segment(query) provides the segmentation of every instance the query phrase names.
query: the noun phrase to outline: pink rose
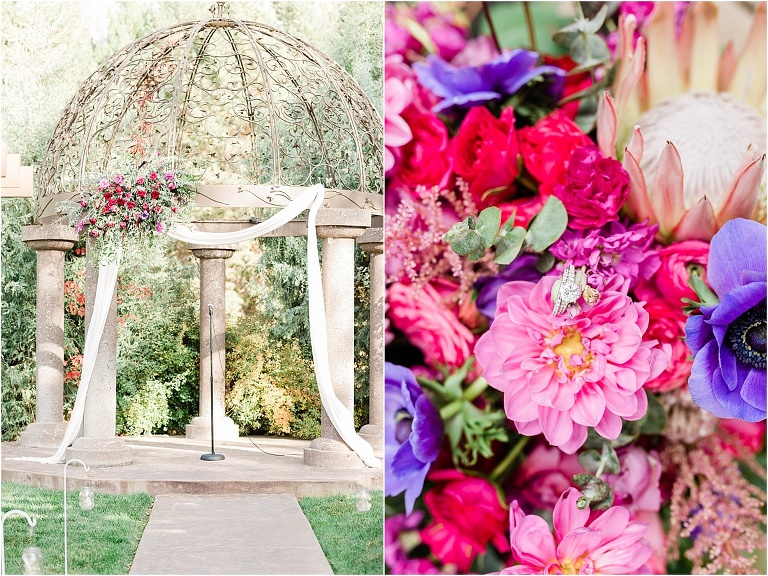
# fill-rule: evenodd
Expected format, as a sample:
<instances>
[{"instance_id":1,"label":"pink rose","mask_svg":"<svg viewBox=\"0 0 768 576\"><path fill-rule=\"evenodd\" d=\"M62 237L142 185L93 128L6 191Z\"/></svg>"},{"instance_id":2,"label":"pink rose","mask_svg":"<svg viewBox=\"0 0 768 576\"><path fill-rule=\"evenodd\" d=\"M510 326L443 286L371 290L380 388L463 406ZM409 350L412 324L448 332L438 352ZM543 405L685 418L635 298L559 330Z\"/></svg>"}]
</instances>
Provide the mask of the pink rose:
<instances>
[{"instance_id":1,"label":"pink rose","mask_svg":"<svg viewBox=\"0 0 768 576\"><path fill-rule=\"evenodd\" d=\"M562 494L572 486L572 479L573 475L586 472L575 454L566 454L559 449L545 444L540 444L522 461L515 478L514 484L522 499L534 509L552 509Z\"/></svg>"},{"instance_id":2,"label":"pink rose","mask_svg":"<svg viewBox=\"0 0 768 576\"><path fill-rule=\"evenodd\" d=\"M667 567L667 556L666 552L667 548L666 535L660 515L656 512L641 511L633 516L633 520L647 524L648 528L644 536L644 539L654 552L646 562L644 568L649 572L641 572L661 575L668 574Z\"/></svg>"},{"instance_id":3,"label":"pink rose","mask_svg":"<svg viewBox=\"0 0 768 576\"><path fill-rule=\"evenodd\" d=\"M598 228L610 221L617 220L619 211L628 196L630 185L629 176L618 161L611 158L604 158L595 146L587 146L576 149L570 157L568 167L553 187L553 192L564 204L569 216L569 227L576 229Z\"/></svg>"},{"instance_id":4,"label":"pink rose","mask_svg":"<svg viewBox=\"0 0 768 576\"><path fill-rule=\"evenodd\" d=\"M418 347L424 354L425 362L431 365L445 365L451 367L459 367L469 358L474 347L475 337L470 330L459 321L456 310L446 307L445 298L458 289L458 284L445 280L438 280L430 283L420 290L412 286L397 282L389 288L387 298L389 305L389 317L393 325L404 334L412 344Z\"/></svg>"},{"instance_id":5,"label":"pink rose","mask_svg":"<svg viewBox=\"0 0 768 576\"><path fill-rule=\"evenodd\" d=\"M124 177L120 174L116 174L113 179L114 181L118 186L122 184L124 180Z\"/></svg>"},{"instance_id":6,"label":"pink rose","mask_svg":"<svg viewBox=\"0 0 768 576\"><path fill-rule=\"evenodd\" d=\"M103 190L109 187L110 183L108 179L104 178L100 179L99 184L98 186L99 190Z\"/></svg>"},{"instance_id":7,"label":"pink rose","mask_svg":"<svg viewBox=\"0 0 768 576\"><path fill-rule=\"evenodd\" d=\"M761 448L765 440L766 430L766 421L756 422L749 422L739 419L721 419L719 422L720 427L727 433L733 436L733 442L728 439L724 440L722 444L724 449L735 454L736 450L733 444L737 444L754 454Z\"/></svg>"},{"instance_id":8,"label":"pink rose","mask_svg":"<svg viewBox=\"0 0 768 576\"><path fill-rule=\"evenodd\" d=\"M467 574L475 557L486 550L491 541L502 554L511 549L505 535L508 528L508 513L500 499L495 486L485 479L466 475L456 470L442 470L428 474L428 480L438 484L424 495L424 501L434 521L421 531L422 541L427 544L438 559L444 564L456 564L459 573Z\"/></svg>"},{"instance_id":9,"label":"pink rose","mask_svg":"<svg viewBox=\"0 0 768 576\"><path fill-rule=\"evenodd\" d=\"M385 173L389 177L394 176L396 164L400 156L400 148L409 142L412 137L411 129L401 115L404 110L410 105L413 99L413 95L409 80L404 81L397 77L387 77L385 84ZM386 69L398 64L399 56L392 56L387 59Z\"/></svg>"},{"instance_id":10,"label":"pink rose","mask_svg":"<svg viewBox=\"0 0 768 576\"><path fill-rule=\"evenodd\" d=\"M514 126L514 112L512 108L506 108L498 120L484 107L473 107L463 120L456 136L451 143L451 151L453 171L469 184L469 189L478 210L495 204L495 195L513 184L518 172L517 167L518 146Z\"/></svg>"},{"instance_id":11,"label":"pink rose","mask_svg":"<svg viewBox=\"0 0 768 576\"><path fill-rule=\"evenodd\" d=\"M658 376L645 384L646 389L656 392L666 392L682 387L686 384L691 372L692 361L688 359L690 351L684 341L686 317L681 308L673 305L667 300L661 297L656 297L645 303L645 309L649 315L649 326L643 338L647 341L656 340L662 345L671 347L671 358L664 371Z\"/></svg>"},{"instance_id":12,"label":"pink rose","mask_svg":"<svg viewBox=\"0 0 768 576\"><path fill-rule=\"evenodd\" d=\"M659 485L662 469L661 464L655 451L648 453L644 450L635 446L630 446L618 450L620 466L620 474L603 473L602 478L612 489L614 493L614 506L621 506L627 509L633 517L640 511L658 512L661 504L661 496Z\"/></svg>"},{"instance_id":13,"label":"pink rose","mask_svg":"<svg viewBox=\"0 0 768 576\"><path fill-rule=\"evenodd\" d=\"M687 298L698 302L698 298L688 284L689 275L687 264L697 264L701 267L702 277L706 283L706 272L709 250L709 243L697 240L689 240L672 244L660 250L659 254L661 265L654 278L657 288L669 302L681 307L684 306L680 299Z\"/></svg>"},{"instance_id":14,"label":"pink rose","mask_svg":"<svg viewBox=\"0 0 768 576\"><path fill-rule=\"evenodd\" d=\"M526 168L543 186L542 195L551 192L550 186L568 166L568 162L574 149L590 145L591 141L571 119L563 111L557 110L538 122L534 126L521 129L518 133L520 150Z\"/></svg>"}]
</instances>

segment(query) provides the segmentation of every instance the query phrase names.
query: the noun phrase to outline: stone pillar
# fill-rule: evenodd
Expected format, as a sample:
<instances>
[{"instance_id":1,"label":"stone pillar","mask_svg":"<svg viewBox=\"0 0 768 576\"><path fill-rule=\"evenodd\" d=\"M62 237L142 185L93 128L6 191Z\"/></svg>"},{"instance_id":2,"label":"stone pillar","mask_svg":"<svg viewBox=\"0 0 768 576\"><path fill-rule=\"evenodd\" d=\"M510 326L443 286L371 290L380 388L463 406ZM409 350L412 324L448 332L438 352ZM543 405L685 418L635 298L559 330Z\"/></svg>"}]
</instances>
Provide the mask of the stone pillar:
<instances>
[{"instance_id":1,"label":"stone pillar","mask_svg":"<svg viewBox=\"0 0 768 576\"><path fill-rule=\"evenodd\" d=\"M369 355L369 422L360 429L360 435L370 443L376 451L384 450L384 320L385 278L384 237L382 228L370 228L357 241L361 248L370 255L370 321L369 330L370 334Z\"/></svg>"},{"instance_id":2,"label":"stone pillar","mask_svg":"<svg viewBox=\"0 0 768 576\"><path fill-rule=\"evenodd\" d=\"M235 245L212 247L191 245L190 250L200 261L200 345L199 416L194 418L186 427L186 437L190 439L203 439L210 440L211 434L211 364L213 368L213 381L214 440L236 440L239 436L239 428L231 418L225 416L225 378L226 278L226 260L232 256L236 249ZM209 304L213 304L213 362L210 361L210 329Z\"/></svg>"},{"instance_id":3,"label":"stone pillar","mask_svg":"<svg viewBox=\"0 0 768 576\"><path fill-rule=\"evenodd\" d=\"M36 401L35 420L21 433L20 442L21 446L56 448L62 440L67 423L63 421L64 311L64 253L73 247L79 236L70 226L56 225L32 225L22 227L22 241L37 254L36 331Z\"/></svg>"},{"instance_id":4,"label":"stone pillar","mask_svg":"<svg viewBox=\"0 0 768 576\"><path fill-rule=\"evenodd\" d=\"M337 397L352 413L354 401L354 295L355 239L363 234L370 225L370 213L361 210L343 209L328 209L318 212L317 233L322 240L322 275L327 327L328 352L332 384ZM347 468L364 466L361 459L343 442L323 408L321 412L321 437L314 440L304 452L305 465Z\"/></svg>"},{"instance_id":5,"label":"stone pillar","mask_svg":"<svg viewBox=\"0 0 768 576\"><path fill-rule=\"evenodd\" d=\"M86 398L82 433L82 437L76 439L66 453L66 459L79 458L92 467L103 467L122 466L132 464L131 453L124 440L115 436L116 422L116 366L117 346L116 287L110 298L110 305L102 336L98 348L95 365ZM89 258L86 268L86 340L93 314L98 278L98 265ZM90 242L86 250L91 251Z\"/></svg>"}]
</instances>

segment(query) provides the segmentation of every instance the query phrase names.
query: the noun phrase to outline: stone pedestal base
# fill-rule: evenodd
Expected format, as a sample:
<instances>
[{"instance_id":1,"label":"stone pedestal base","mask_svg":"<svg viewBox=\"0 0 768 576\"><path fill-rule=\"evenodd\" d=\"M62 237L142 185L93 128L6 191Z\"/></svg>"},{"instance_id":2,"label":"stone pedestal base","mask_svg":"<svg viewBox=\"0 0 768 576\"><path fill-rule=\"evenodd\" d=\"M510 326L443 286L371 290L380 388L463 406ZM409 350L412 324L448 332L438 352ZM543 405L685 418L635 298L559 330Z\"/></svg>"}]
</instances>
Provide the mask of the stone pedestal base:
<instances>
[{"instance_id":1,"label":"stone pedestal base","mask_svg":"<svg viewBox=\"0 0 768 576\"><path fill-rule=\"evenodd\" d=\"M319 467L342 468L364 468L365 464L362 461L346 444L326 438L321 438L316 439L311 442L310 447L304 450L304 463L309 466Z\"/></svg>"},{"instance_id":2,"label":"stone pedestal base","mask_svg":"<svg viewBox=\"0 0 768 576\"><path fill-rule=\"evenodd\" d=\"M359 431L359 435L369 443L376 452L384 451L384 433L383 426L372 424L365 424Z\"/></svg>"},{"instance_id":3,"label":"stone pedestal base","mask_svg":"<svg viewBox=\"0 0 768 576\"><path fill-rule=\"evenodd\" d=\"M75 440L72 445L66 452L66 459L78 458L90 467L112 467L132 465L132 456L130 450L123 439L119 438L112 438L108 439L100 438L81 437Z\"/></svg>"},{"instance_id":4,"label":"stone pedestal base","mask_svg":"<svg viewBox=\"0 0 768 576\"><path fill-rule=\"evenodd\" d=\"M230 417L217 417L214 421L214 441L238 440L239 436L239 428ZM197 416L185 427L185 435L187 439L204 440L210 440L211 436L211 422L209 417L203 417Z\"/></svg>"},{"instance_id":5,"label":"stone pedestal base","mask_svg":"<svg viewBox=\"0 0 768 576\"><path fill-rule=\"evenodd\" d=\"M25 447L58 448L64 436L68 423L66 422L32 422L20 435L20 445Z\"/></svg>"}]
</instances>

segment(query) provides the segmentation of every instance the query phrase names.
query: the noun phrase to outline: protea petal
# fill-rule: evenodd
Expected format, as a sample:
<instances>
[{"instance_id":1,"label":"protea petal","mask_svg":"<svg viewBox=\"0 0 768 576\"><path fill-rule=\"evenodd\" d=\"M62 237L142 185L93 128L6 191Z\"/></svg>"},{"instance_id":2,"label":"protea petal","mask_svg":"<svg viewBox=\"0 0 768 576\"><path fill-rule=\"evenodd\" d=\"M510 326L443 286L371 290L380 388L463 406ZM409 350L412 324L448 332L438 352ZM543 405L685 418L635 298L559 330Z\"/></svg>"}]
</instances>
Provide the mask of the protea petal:
<instances>
[{"instance_id":1,"label":"protea petal","mask_svg":"<svg viewBox=\"0 0 768 576\"><path fill-rule=\"evenodd\" d=\"M646 75L648 82L648 90L649 106L653 106L663 99L684 92L683 79L680 69L678 49L675 33L675 7L673 2L657 2L645 26L645 37L648 45Z\"/></svg>"},{"instance_id":2,"label":"protea petal","mask_svg":"<svg viewBox=\"0 0 768 576\"><path fill-rule=\"evenodd\" d=\"M768 48L766 40L766 3L760 2L755 12L752 26L750 30L745 44L739 56L736 68L727 90L736 97L746 101L754 106L758 106L765 96L766 92L766 52Z\"/></svg>"},{"instance_id":3,"label":"protea petal","mask_svg":"<svg viewBox=\"0 0 768 576\"><path fill-rule=\"evenodd\" d=\"M616 106L619 110L623 109L625 103L637 80L633 82L631 78L633 70L632 62L633 58L632 46L633 46L634 33L637 27L636 17L632 14L619 17L618 36L618 41L616 54L616 58L620 59L619 66L613 88L616 96Z\"/></svg>"},{"instance_id":4,"label":"protea petal","mask_svg":"<svg viewBox=\"0 0 768 576\"><path fill-rule=\"evenodd\" d=\"M642 160L644 148L644 139L639 126L635 126L626 148L639 163Z\"/></svg>"},{"instance_id":5,"label":"protea petal","mask_svg":"<svg viewBox=\"0 0 768 576\"><path fill-rule=\"evenodd\" d=\"M617 115L613 99L608 91L604 91L598 102L596 121L597 125L597 141L600 151L604 157L616 158L616 149Z\"/></svg>"},{"instance_id":6,"label":"protea petal","mask_svg":"<svg viewBox=\"0 0 768 576\"><path fill-rule=\"evenodd\" d=\"M729 220L736 218L751 218L757 207L761 183L765 169L765 155L760 155L755 147L750 146L744 159L735 174L733 180L729 184L722 207L715 207L718 228L722 226Z\"/></svg>"},{"instance_id":7,"label":"protea petal","mask_svg":"<svg viewBox=\"0 0 768 576\"><path fill-rule=\"evenodd\" d=\"M688 17L692 19L693 35L690 56L690 62L689 90L700 90L717 91L718 70L712 63L717 62L719 49L717 23L717 9L712 2L696 2L691 5Z\"/></svg>"},{"instance_id":8,"label":"protea petal","mask_svg":"<svg viewBox=\"0 0 768 576\"><path fill-rule=\"evenodd\" d=\"M684 214L679 224L674 230L674 237L677 241L690 240L700 240L709 241L718 229L713 208L709 199L705 196L700 201Z\"/></svg>"},{"instance_id":9,"label":"protea petal","mask_svg":"<svg viewBox=\"0 0 768 576\"><path fill-rule=\"evenodd\" d=\"M655 224L657 220L654 210L651 204L644 176L638 162L635 158L631 151L627 147L622 160L622 166L628 174L630 179L630 189L625 206L634 220L641 221L648 219L650 224Z\"/></svg>"},{"instance_id":10,"label":"protea petal","mask_svg":"<svg viewBox=\"0 0 768 576\"><path fill-rule=\"evenodd\" d=\"M651 204L658 220L661 236L667 236L677 227L685 211L683 192L683 169L680 157L676 148L671 142L667 142L662 152L656 169L654 186L651 198Z\"/></svg>"},{"instance_id":11,"label":"protea petal","mask_svg":"<svg viewBox=\"0 0 768 576\"><path fill-rule=\"evenodd\" d=\"M722 53L719 60L718 71L719 69L718 84L718 91L727 91L733 77L734 70L736 69L737 63L737 59L734 46L732 41L729 41Z\"/></svg>"},{"instance_id":12,"label":"protea petal","mask_svg":"<svg viewBox=\"0 0 768 576\"><path fill-rule=\"evenodd\" d=\"M677 42L678 41L680 61L680 70L683 78L688 79L690 75L691 58L691 54L694 36L694 23L691 15L692 9L687 9L681 23Z\"/></svg>"}]
</instances>

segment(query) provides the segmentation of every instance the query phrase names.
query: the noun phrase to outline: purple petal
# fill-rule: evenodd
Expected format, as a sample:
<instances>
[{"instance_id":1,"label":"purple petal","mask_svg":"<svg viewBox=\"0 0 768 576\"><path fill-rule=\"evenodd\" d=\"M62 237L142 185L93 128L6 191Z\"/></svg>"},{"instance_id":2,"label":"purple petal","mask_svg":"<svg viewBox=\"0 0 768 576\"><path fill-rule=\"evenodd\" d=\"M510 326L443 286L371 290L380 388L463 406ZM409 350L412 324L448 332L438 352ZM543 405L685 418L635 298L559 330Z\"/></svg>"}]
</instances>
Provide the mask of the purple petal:
<instances>
[{"instance_id":1,"label":"purple petal","mask_svg":"<svg viewBox=\"0 0 768 576\"><path fill-rule=\"evenodd\" d=\"M713 379L713 388L714 394L719 403L726 409L732 418L738 418L750 422L756 422L765 418L766 412L763 403L763 409L758 409L743 400L740 389L747 379L755 369L748 368L741 364L739 366L740 377L739 384L736 390L730 391L723 378L720 370L715 371ZM760 393L753 388L750 392L756 396Z\"/></svg>"},{"instance_id":2,"label":"purple petal","mask_svg":"<svg viewBox=\"0 0 768 576\"><path fill-rule=\"evenodd\" d=\"M721 296L721 302L713 311L710 320L707 322L712 325L718 325L725 326L729 325L733 322L740 316L759 304L762 301L766 299L766 289L768 285L765 280L761 282L752 283L744 286L738 286L726 294Z\"/></svg>"},{"instance_id":3,"label":"purple petal","mask_svg":"<svg viewBox=\"0 0 768 576\"><path fill-rule=\"evenodd\" d=\"M730 347L727 344L719 347L719 359L722 375L728 389L732 391L736 388L740 378L745 375L739 372L743 370L744 366L741 362L739 362Z\"/></svg>"},{"instance_id":4,"label":"purple petal","mask_svg":"<svg viewBox=\"0 0 768 576\"><path fill-rule=\"evenodd\" d=\"M435 460L439 453L442 442L442 420L438 411L426 395L422 395L416 402L416 417L414 418L411 436L411 442L415 456L420 460L424 462L431 462Z\"/></svg>"},{"instance_id":5,"label":"purple petal","mask_svg":"<svg viewBox=\"0 0 768 576\"><path fill-rule=\"evenodd\" d=\"M444 100L431 109L435 114L445 112L455 107L460 108L470 108L476 105L480 105L493 100L501 98L501 94L494 92L482 91L484 92L474 92L467 94L458 94L450 98Z\"/></svg>"},{"instance_id":6,"label":"purple petal","mask_svg":"<svg viewBox=\"0 0 768 576\"><path fill-rule=\"evenodd\" d=\"M766 275L766 226L754 221L738 218L726 223L711 240L707 274L710 284L717 294L721 296L728 293L742 285L741 279L744 271L751 271L761 273L763 280Z\"/></svg>"},{"instance_id":7,"label":"purple petal","mask_svg":"<svg viewBox=\"0 0 768 576\"><path fill-rule=\"evenodd\" d=\"M535 65L538 58L537 53L521 49L517 49L509 52L505 52L489 63L480 68L481 73L488 85L494 88L498 88L502 86L513 85L517 82L517 79L527 75ZM506 94L512 94L528 81L527 80L521 84L512 92L504 90Z\"/></svg>"},{"instance_id":8,"label":"purple petal","mask_svg":"<svg viewBox=\"0 0 768 576\"><path fill-rule=\"evenodd\" d=\"M438 96L448 98L461 94L491 90L491 86L484 80L477 68L471 67L456 68L435 56L427 56L428 65L417 63L413 67L421 84Z\"/></svg>"},{"instance_id":9,"label":"purple petal","mask_svg":"<svg viewBox=\"0 0 768 576\"><path fill-rule=\"evenodd\" d=\"M760 421L766 418L766 374L765 370L755 369L750 369L749 373L745 379L740 392L741 398L751 407L755 408L757 418L753 420L744 419L748 421L755 422Z\"/></svg>"},{"instance_id":10,"label":"purple petal","mask_svg":"<svg viewBox=\"0 0 768 576\"><path fill-rule=\"evenodd\" d=\"M406 441L400 446L391 462L391 472L398 478L409 477L421 470L426 464L416 457L413 451L411 442Z\"/></svg>"},{"instance_id":11,"label":"purple petal","mask_svg":"<svg viewBox=\"0 0 768 576\"><path fill-rule=\"evenodd\" d=\"M687 317L685 328L686 335L685 342L694 355L698 354L701 349L709 342L713 339L712 327L705 322L708 316L700 315Z\"/></svg>"},{"instance_id":12,"label":"purple petal","mask_svg":"<svg viewBox=\"0 0 768 576\"><path fill-rule=\"evenodd\" d=\"M718 361L718 350L717 343L711 339L703 348L696 353L688 382L691 395L694 402L700 407L721 418L732 417L716 396L713 389L713 380L715 372L720 373Z\"/></svg>"}]
</instances>

